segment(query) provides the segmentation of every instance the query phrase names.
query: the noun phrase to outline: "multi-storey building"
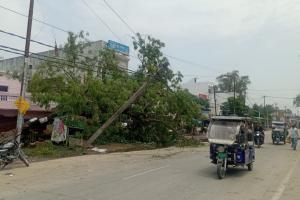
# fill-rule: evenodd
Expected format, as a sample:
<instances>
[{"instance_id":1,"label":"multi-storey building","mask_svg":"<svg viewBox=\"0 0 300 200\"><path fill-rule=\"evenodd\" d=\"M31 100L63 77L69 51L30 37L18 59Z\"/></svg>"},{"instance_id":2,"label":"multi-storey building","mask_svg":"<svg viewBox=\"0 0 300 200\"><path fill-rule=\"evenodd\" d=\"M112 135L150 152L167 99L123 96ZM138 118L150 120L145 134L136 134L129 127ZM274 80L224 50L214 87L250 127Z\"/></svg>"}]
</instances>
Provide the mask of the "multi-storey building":
<instances>
[{"instance_id":1,"label":"multi-storey building","mask_svg":"<svg viewBox=\"0 0 300 200\"><path fill-rule=\"evenodd\" d=\"M212 82L198 82L196 78L195 78L181 85L182 89L187 89L190 93L202 99L208 100L210 107L210 115L220 115L221 113L221 105L229 99L227 98L233 97L233 93L231 92L227 93L217 92L214 95L214 83Z\"/></svg>"},{"instance_id":2,"label":"multi-storey building","mask_svg":"<svg viewBox=\"0 0 300 200\"><path fill-rule=\"evenodd\" d=\"M24 63L24 56L20 56L16 57L5 59L0 60L0 132L15 127L16 118L17 114L17 110L15 102L19 96L20 92L21 85L19 80L15 79L11 79L4 75L8 72L13 72L20 73L23 67ZM91 57L91 58L97 55L101 49L107 47L115 50L118 63L118 66L122 69L128 69L129 55L129 49L127 46L111 41L107 42L102 41L90 42L92 43L84 49L82 55L84 56ZM58 57L63 58L63 51L60 49L56 50L52 50L38 53L33 55L35 58L30 58L30 63L32 67L32 72L34 72L43 61L48 58L45 56L52 57L58 55ZM42 108L30 101L30 94L26 92L26 100L30 102L30 108L26 115L25 114L25 119L29 119L33 117L40 117L50 112L43 108Z\"/></svg>"},{"instance_id":3,"label":"multi-storey building","mask_svg":"<svg viewBox=\"0 0 300 200\"><path fill-rule=\"evenodd\" d=\"M114 49L116 53L116 57L118 62L119 67L123 69L128 69L129 55L129 49L127 46L114 42L111 41L107 42L101 40L99 41L91 42L87 47L83 49L83 51L82 55L85 56L93 58L94 56L98 55L100 50L106 47L108 47ZM17 56L19 57L14 57L0 60L0 72L21 72L22 69L24 64L24 57L22 56ZM41 64L47 57L55 57L58 53L59 57L63 57L64 52L60 49L56 50L52 49L54 50L51 50L34 54L30 60L32 67L33 72L35 71L39 64ZM125 47L125 50L124 50L119 47Z\"/></svg>"}]
</instances>

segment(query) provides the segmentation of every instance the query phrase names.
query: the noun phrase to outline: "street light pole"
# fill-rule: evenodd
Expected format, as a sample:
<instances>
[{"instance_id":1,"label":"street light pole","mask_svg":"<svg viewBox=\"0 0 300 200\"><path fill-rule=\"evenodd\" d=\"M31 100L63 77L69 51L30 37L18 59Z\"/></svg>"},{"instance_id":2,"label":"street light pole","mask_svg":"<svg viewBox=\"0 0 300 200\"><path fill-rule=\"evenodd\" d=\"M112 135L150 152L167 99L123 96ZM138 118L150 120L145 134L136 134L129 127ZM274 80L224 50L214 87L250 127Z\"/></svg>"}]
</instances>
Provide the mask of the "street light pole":
<instances>
[{"instance_id":1,"label":"street light pole","mask_svg":"<svg viewBox=\"0 0 300 200\"><path fill-rule=\"evenodd\" d=\"M31 37L32 22L33 18L33 14L34 0L30 0L29 10L27 28L26 41L25 46L24 63L22 71L20 97L21 99L25 99L26 88L27 84L26 74L29 63L29 53ZM20 143L21 136L24 119L24 118L23 114L22 114L19 109L17 121L17 136L16 140Z\"/></svg>"}]
</instances>

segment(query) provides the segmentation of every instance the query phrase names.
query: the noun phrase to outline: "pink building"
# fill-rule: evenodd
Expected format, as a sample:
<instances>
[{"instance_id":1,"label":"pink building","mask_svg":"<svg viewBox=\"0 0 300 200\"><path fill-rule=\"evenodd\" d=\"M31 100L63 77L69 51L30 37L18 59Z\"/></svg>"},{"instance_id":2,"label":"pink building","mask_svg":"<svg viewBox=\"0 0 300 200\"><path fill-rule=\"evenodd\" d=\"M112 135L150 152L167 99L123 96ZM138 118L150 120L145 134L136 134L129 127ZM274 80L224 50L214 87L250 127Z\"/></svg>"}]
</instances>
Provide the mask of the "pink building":
<instances>
[{"instance_id":1,"label":"pink building","mask_svg":"<svg viewBox=\"0 0 300 200\"><path fill-rule=\"evenodd\" d=\"M16 119L18 111L15 105L15 101L19 96L21 84L18 80L11 79L0 73L0 132L3 131L9 130L15 127L16 125ZM27 120L34 117L41 117L46 115L50 112L46 110L31 102L30 99L30 94L26 93L26 98L30 104L30 108L24 117L26 121Z\"/></svg>"}]
</instances>

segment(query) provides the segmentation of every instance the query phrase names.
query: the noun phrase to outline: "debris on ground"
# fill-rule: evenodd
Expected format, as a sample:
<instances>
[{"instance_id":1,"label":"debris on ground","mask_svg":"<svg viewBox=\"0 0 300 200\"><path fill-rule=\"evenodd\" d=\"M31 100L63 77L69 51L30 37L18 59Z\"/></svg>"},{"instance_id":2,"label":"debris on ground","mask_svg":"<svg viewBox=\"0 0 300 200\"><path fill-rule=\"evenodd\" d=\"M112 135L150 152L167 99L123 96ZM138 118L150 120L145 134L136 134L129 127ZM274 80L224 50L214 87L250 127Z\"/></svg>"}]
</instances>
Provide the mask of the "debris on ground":
<instances>
[{"instance_id":1,"label":"debris on ground","mask_svg":"<svg viewBox=\"0 0 300 200\"><path fill-rule=\"evenodd\" d=\"M97 147L95 147L90 150L100 153L106 153L107 151L107 149L100 149Z\"/></svg>"}]
</instances>

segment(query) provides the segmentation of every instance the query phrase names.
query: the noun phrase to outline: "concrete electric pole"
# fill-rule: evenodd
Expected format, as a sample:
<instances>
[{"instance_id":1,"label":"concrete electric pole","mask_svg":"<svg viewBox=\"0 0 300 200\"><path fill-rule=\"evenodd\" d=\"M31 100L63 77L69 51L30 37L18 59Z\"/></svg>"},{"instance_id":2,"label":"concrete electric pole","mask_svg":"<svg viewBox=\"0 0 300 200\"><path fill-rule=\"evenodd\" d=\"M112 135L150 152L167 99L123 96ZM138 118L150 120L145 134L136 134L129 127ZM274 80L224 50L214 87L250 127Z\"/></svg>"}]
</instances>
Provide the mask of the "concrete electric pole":
<instances>
[{"instance_id":1,"label":"concrete electric pole","mask_svg":"<svg viewBox=\"0 0 300 200\"><path fill-rule=\"evenodd\" d=\"M29 62L29 53L31 37L31 33L33 17L33 14L34 0L30 0L29 10L27 28L26 41L25 46L24 63L22 71L21 83L20 98L21 99L25 99L26 88L27 84L27 77L26 73L28 68ZM18 114L17 123L17 141L20 143L21 136L24 119L23 113L19 110Z\"/></svg>"},{"instance_id":2,"label":"concrete electric pole","mask_svg":"<svg viewBox=\"0 0 300 200\"><path fill-rule=\"evenodd\" d=\"M217 105L216 92L216 88L218 88L214 85L213 85L214 99L214 103L215 117L217 114Z\"/></svg>"},{"instance_id":3,"label":"concrete electric pole","mask_svg":"<svg viewBox=\"0 0 300 200\"><path fill-rule=\"evenodd\" d=\"M233 87L234 91L234 104L233 102L234 110L234 116L236 113L236 104L235 106L236 102L236 79L234 75L233 80L233 85L234 89Z\"/></svg>"},{"instance_id":4,"label":"concrete electric pole","mask_svg":"<svg viewBox=\"0 0 300 200\"><path fill-rule=\"evenodd\" d=\"M264 100L264 116L266 113L266 107L265 100L266 96L263 96ZM265 116L265 126L267 129L267 124L266 119L267 121L268 116Z\"/></svg>"}]
</instances>

